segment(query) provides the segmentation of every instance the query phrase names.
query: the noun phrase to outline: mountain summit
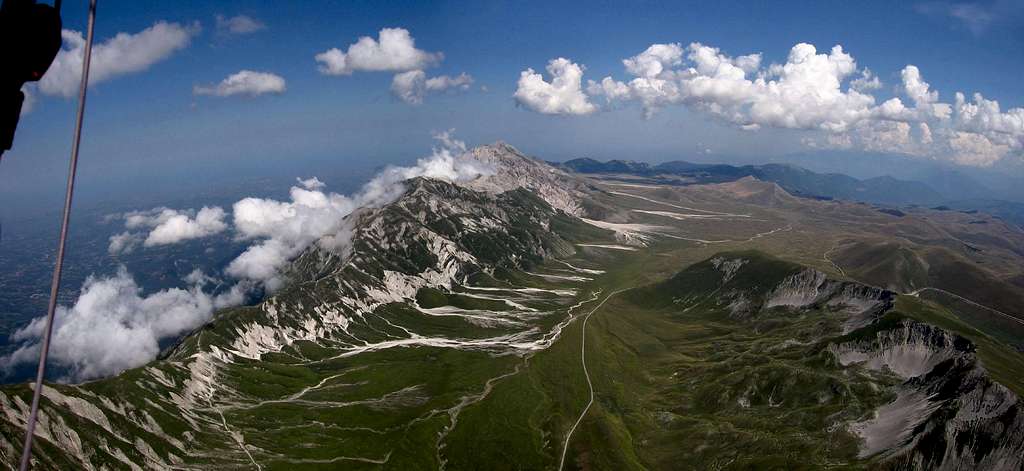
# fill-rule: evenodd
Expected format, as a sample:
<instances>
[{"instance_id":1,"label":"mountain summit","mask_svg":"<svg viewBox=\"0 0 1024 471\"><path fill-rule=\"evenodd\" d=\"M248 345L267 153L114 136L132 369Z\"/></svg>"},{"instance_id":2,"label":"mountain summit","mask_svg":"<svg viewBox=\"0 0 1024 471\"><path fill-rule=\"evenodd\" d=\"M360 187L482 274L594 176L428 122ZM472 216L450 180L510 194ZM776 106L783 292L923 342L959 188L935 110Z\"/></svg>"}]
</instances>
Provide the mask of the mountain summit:
<instances>
[{"instance_id":1,"label":"mountain summit","mask_svg":"<svg viewBox=\"0 0 1024 471\"><path fill-rule=\"evenodd\" d=\"M470 150L469 156L493 168L494 174L479 179L469 184L470 188L496 193L519 188L525 188L534 192L554 208L575 216L583 215L582 201L593 188L577 177L539 160L528 157L507 143L500 141L494 144L481 146Z\"/></svg>"}]
</instances>

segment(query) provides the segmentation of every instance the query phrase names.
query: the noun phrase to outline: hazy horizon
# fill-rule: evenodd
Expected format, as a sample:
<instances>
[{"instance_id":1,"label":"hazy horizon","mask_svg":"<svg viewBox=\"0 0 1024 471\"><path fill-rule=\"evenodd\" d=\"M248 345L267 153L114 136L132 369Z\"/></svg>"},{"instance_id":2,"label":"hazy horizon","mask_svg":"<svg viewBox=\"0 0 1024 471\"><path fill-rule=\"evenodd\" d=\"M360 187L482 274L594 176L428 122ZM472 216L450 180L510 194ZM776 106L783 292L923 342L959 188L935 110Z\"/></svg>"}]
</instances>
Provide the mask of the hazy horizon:
<instances>
[{"instance_id":1,"label":"hazy horizon","mask_svg":"<svg viewBox=\"0 0 1024 471\"><path fill-rule=\"evenodd\" d=\"M160 181L188 180L181 189L268 177L324 177L414 161L431 147L431 133L451 129L470 146L505 140L531 155L557 161L580 157L650 161L685 160L749 163L776 161L792 154L880 153L913 155L908 165L932 162L973 175L1024 178L1021 161L1024 126L1021 94L1023 8L1009 1L981 2L968 11L943 2L830 4L716 5L697 4L565 5L491 3L470 13L454 3L380 5L371 9L325 3L261 6L235 2L147 7L111 0L100 5L96 56L87 112L79 186L81 203L130 195L148 202L174 193L174 185ZM30 97L13 149L0 162L0 207L53 208L60 200L71 133L77 36L84 28L84 5L65 5L65 49L42 82L28 89Z\"/></svg>"}]
</instances>

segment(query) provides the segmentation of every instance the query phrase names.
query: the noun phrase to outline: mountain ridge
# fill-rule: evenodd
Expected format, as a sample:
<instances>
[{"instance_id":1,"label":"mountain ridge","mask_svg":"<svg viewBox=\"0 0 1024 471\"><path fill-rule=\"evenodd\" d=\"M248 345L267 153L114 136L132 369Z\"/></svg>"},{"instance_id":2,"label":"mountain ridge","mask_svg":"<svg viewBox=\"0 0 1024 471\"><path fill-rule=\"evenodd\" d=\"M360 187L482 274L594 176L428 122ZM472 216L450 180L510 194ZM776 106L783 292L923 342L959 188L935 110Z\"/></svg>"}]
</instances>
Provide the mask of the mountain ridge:
<instances>
[{"instance_id":1,"label":"mountain ridge","mask_svg":"<svg viewBox=\"0 0 1024 471\"><path fill-rule=\"evenodd\" d=\"M564 170L555 169L500 142L468 151L491 169L485 175L463 183L420 177L402 181L404 192L390 203L350 213L340 231L313 244L288 263L283 287L255 305L225 309L158 360L109 378L78 385L46 385L35 453L38 467L60 469L365 467L371 469L474 468L485 455L498 467L512 463L528 468L551 468L565 452L571 463L621 468L670 467L684 456L735 461L735 467L795 465L792 453L814 455L802 465L842 462L852 467L1012 463L1016 437L1001 446L975 446L989 437L1017 436L1020 413L1009 414L1010 428L1000 431L1000 417L982 416L975 398L998 390L1003 413L1020 403L1013 390L999 386L1016 364L985 335L949 320L935 305L752 251L716 251L712 257L680 266L676 258L720 242L740 245L794 228L772 215L811 203L836 211L876 212L865 206L795 199L779 184L749 176L696 189L725 207L706 206L665 189L643 195L608 191ZM0 457L13 463L31 389L25 384L0 387ZM899 402L903 390L925 406L910 415L926 428L878 441L876 412ZM943 351L937 342L891 342L922 323L977 344L977 358ZM634 218L682 218L687 232L706 224L732 224L751 235L719 241L678 235L669 226L640 223ZM563 450L561 441L580 413L583 384L577 374L583 347L595 380L595 407ZM928 369L901 379L899 357L926 350ZM929 400L928 390L949 391L952 382L936 380L942 371L955 371L968 387ZM669 280L643 283L657 263L677 265ZM617 219L585 219L593 208L607 208ZM642 234L645 244L622 245L620 233ZM729 426L703 428L710 418ZM586 312L590 327L573 322ZM958 422L961 411L976 420ZM964 453L962 440L974 440Z\"/></svg>"},{"instance_id":2,"label":"mountain ridge","mask_svg":"<svg viewBox=\"0 0 1024 471\"><path fill-rule=\"evenodd\" d=\"M353 356L409 346L462 350L471 355L522 355L556 340L559 330L541 330L531 325L539 320L514 319L538 310L511 304L516 312L494 312L487 323L460 327L462 335L428 334L410 314L473 320L472 316L417 307L415 299L422 288L450 290L476 276L490 277L495 270L527 270L551 256L572 251L572 245L557 234L600 232L548 204L542 197L524 188L537 174L521 176L523 185L505 191L491 181L487 192L471 188L475 183L459 185L436 179L414 178L403 183L405 191L398 199L382 207L359 210L350 215L351 247L339 254L316 242L289 264L285 286L256 305L230 308L216 315L212 321L186 337L160 360L114 377L73 386L46 387L40 421L37 460L71 459L67 465L164 468L195 459L190 442L200 442L225 454L212 462L254 463L246 444L221 420L232 403L248 403L247 398L262 387L247 377L261 365L287 357L305 357L325 348L336 352L312 363L334 363ZM6 427L24 422L26 384L0 396L6 418L0 452L11 459L18 429ZM122 383L131 377L130 387L105 396L86 391ZM165 429L186 430L191 439L184 441L170 438ZM83 404L65 419L60 404ZM121 443L116 436L147 437ZM150 415L154 407L163 415L156 421ZM446 321L438 326L448 330L457 325ZM57 460L46 467L67 468ZM527 159L516 151L509 159ZM548 197L563 197L559 192L548 191ZM64 421L76 417L74 428Z\"/></svg>"},{"instance_id":3,"label":"mountain ridge","mask_svg":"<svg viewBox=\"0 0 1024 471\"><path fill-rule=\"evenodd\" d=\"M775 182L794 195L809 197L822 197L898 205L914 204L925 205L938 204L949 199L923 183L882 176L862 180L836 173L823 174L814 172L792 164L772 164L736 166L725 164L700 164L683 161L675 161L652 165L648 163L616 160L601 162L592 159L582 158L559 163L559 166L582 173L624 173L668 181L667 176L683 177L682 184L722 183L749 176L762 180Z\"/></svg>"}]
</instances>

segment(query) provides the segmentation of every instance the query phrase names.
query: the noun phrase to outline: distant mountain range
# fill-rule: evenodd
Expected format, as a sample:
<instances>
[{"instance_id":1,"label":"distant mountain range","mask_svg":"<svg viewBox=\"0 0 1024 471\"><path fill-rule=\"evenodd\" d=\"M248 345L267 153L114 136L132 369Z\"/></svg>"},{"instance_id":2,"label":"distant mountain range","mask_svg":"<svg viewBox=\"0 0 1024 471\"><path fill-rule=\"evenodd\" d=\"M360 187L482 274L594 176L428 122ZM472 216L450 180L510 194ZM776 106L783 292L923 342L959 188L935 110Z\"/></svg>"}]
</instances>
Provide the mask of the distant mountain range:
<instances>
[{"instance_id":1,"label":"distant mountain range","mask_svg":"<svg viewBox=\"0 0 1024 471\"><path fill-rule=\"evenodd\" d=\"M840 173L861 179L888 175L898 179L922 182L952 200L988 198L1020 202L1024 202L1024 190L1018 183L1024 169L1024 164L1005 159L989 167L971 167L911 155L852 151L814 151L770 157L763 161L725 160L735 164L783 163L799 166L818 173Z\"/></svg>"},{"instance_id":2,"label":"distant mountain range","mask_svg":"<svg viewBox=\"0 0 1024 471\"><path fill-rule=\"evenodd\" d=\"M773 163L757 165L733 165L674 161L658 164L620 160L600 161L588 158L579 158L555 164L573 172L588 174L620 174L642 177L646 180L661 184L702 184L727 182L750 176L763 181L774 182L791 194L803 197L854 201L893 206L922 206L931 207L944 206L951 209L984 211L1024 227L1024 204L991 197L992 193L980 184L964 177L955 181L943 180L940 190L920 181L899 179L889 176L879 176L861 179L838 173L818 173L796 165L784 163Z\"/></svg>"}]
</instances>

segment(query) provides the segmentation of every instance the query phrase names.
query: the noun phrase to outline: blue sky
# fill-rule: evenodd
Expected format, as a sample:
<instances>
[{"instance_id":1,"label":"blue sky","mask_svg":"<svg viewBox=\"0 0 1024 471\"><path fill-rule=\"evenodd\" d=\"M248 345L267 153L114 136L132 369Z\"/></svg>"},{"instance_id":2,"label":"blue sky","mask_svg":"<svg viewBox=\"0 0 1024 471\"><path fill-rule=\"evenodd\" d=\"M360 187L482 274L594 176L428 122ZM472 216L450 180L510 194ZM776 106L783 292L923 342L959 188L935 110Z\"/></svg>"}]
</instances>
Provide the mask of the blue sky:
<instances>
[{"instance_id":1,"label":"blue sky","mask_svg":"<svg viewBox=\"0 0 1024 471\"><path fill-rule=\"evenodd\" d=\"M671 2L475 2L470 5L452 2L183 2L159 3L100 0L97 33L98 45L119 33L135 34L163 20L191 31L188 43L140 70L113 76L90 88L79 188L86 194L113 192L118 188L188 185L262 174L305 176L366 172L377 165L408 162L429 152L432 131L455 128L457 136L472 145L503 139L534 155L555 160L583 156L645 160L687 159L703 154L752 158L813 150L827 151L839 141L857 150L866 137L824 132L819 121L794 127L759 123L756 131L739 129L750 117L727 119L706 111L708 100L662 105L647 119L637 98L607 104L603 97L584 91L595 112L544 114L516 95L520 73L530 67L551 81L544 67L559 56L584 67L583 83L608 76L625 84L633 77L624 70L623 60L640 54L653 44L679 44L685 51L693 41L714 47L731 58L760 52L763 71L772 63L783 64L796 43L810 43L823 55L838 43L856 61L857 73L868 67L882 84L870 92L877 104L897 96L910 108L912 101L901 87L901 70L913 63L942 103L953 103L957 90L999 102L1003 118L1014 125L1007 109L1024 106L1020 78L1024 73L1024 9L1009 2L954 3L934 2ZM424 69L427 76L470 74L474 82L467 90L426 95L421 105L406 104L390 92L393 71L333 76L321 73L313 56L334 47L344 52L363 35L376 39L381 28L405 28L414 39L417 50L445 55L436 66ZM64 179L74 100L37 92L33 109L23 117L13 150L0 161L0 197L11 202L17 195L54 194ZM193 86L215 84L242 69L270 73L286 80L286 91L256 96L195 96ZM1022 135L969 128L1009 146L991 166L1019 159ZM243 15L265 26L249 34L231 34L217 28L216 14L228 18ZM84 32L86 1L71 1L64 4L64 28ZM917 145L910 152L924 159L955 160L957 155ZM841 84L844 91L858 74L851 74ZM918 119L906 119L917 133ZM691 64L684 56L680 71Z\"/></svg>"},{"instance_id":2,"label":"blue sky","mask_svg":"<svg viewBox=\"0 0 1024 471\"><path fill-rule=\"evenodd\" d=\"M113 374L156 357L161 343L209 321L215 308L236 305L282 283L280 269L313 243L341 252L348 243L344 223L355 208L385 205L403 190L401 180L417 175L461 182L478 177L480 167L454 156L464 148L443 131L472 146L502 139L533 155L552 160L586 157L640 160L767 161L797 153L806 162L829 159L842 171L872 167L879 152L909 168L936 165L998 175L1021 196L1024 142L1024 33L1024 7L1001 0L980 3L920 2L548 2L138 2L100 0L97 38L80 164L74 237L92 242L77 249L120 262L131 252L144 261L153 248L201 239L246 244L246 249L205 259L200 266L231 257L224 267L207 267L223 289L204 291L209 279L200 271L182 279L188 291L141 286L127 266L85 282L79 300L62 312L51 358L81 379ZM28 88L33 106L23 116L13 150L0 160L0 218L10 233L55 230L72 130L75 92L87 2L65 0L65 48L41 82ZM31 364L42 324L37 321L21 331L27 341L0 363ZM161 320L168 302L177 302L174 327ZM410 163L430 157L404 169L377 173L381 165ZM128 334L111 350L112 332ZM110 236L82 238L91 229ZM89 344L85 352L60 346Z\"/></svg>"}]
</instances>

